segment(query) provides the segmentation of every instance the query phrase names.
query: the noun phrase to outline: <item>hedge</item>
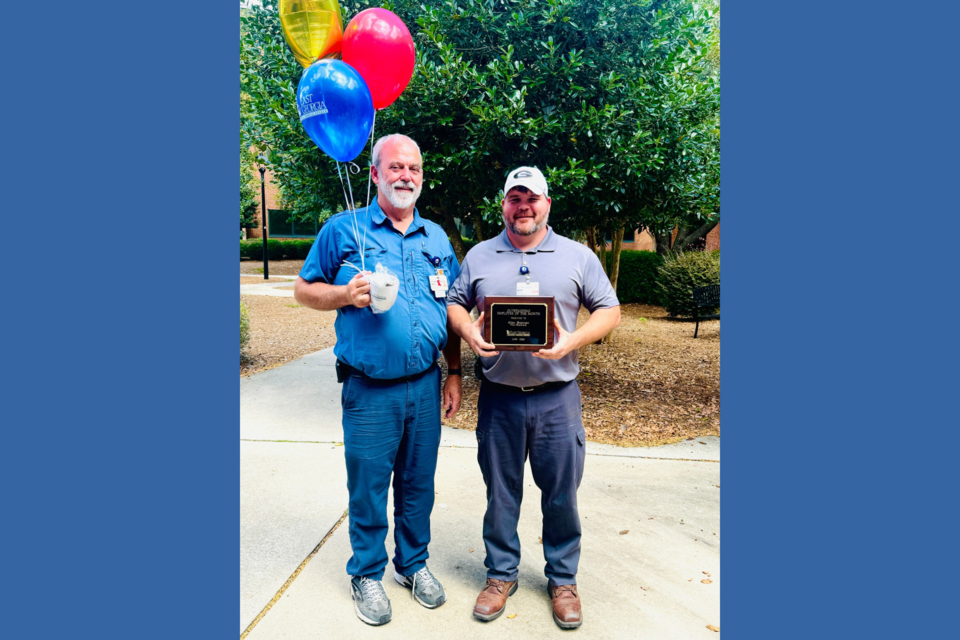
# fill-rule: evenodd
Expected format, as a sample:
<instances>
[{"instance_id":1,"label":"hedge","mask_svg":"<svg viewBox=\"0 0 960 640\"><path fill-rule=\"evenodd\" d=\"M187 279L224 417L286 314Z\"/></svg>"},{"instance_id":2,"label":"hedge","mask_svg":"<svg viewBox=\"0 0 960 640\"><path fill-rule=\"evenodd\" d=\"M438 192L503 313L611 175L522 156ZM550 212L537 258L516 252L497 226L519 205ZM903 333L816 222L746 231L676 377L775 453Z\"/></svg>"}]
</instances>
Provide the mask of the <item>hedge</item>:
<instances>
[{"instance_id":1,"label":"hedge","mask_svg":"<svg viewBox=\"0 0 960 640\"><path fill-rule=\"evenodd\" d=\"M696 309L693 300L693 288L720 283L720 251L694 251L681 253L666 260L660 270L659 285L662 303L671 317L693 317ZM702 310L703 315L714 313L710 310Z\"/></svg>"},{"instance_id":2,"label":"hedge","mask_svg":"<svg viewBox=\"0 0 960 640\"><path fill-rule=\"evenodd\" d=\"M305 259L313 243L313 240L286 240L268 239L268 260L293 259ZM240 242L240 258L262 259L262 239L253 239Z\"/></svg>"},{"instance_id":3,"label":"hedge","mask_svg":"<svg viewBox=\"0 0 960 640\"><path fill-rule=\"evenodd\" d=\"M621 250L620 263L617 287L617 295L620 303L638 303L660 305L660 291L657 285L659 278L659 269L665 260L655 252L635 250ZM612 255L608 250L607 257L608 273L611 263Z\"/></svg>"}]
</instances>

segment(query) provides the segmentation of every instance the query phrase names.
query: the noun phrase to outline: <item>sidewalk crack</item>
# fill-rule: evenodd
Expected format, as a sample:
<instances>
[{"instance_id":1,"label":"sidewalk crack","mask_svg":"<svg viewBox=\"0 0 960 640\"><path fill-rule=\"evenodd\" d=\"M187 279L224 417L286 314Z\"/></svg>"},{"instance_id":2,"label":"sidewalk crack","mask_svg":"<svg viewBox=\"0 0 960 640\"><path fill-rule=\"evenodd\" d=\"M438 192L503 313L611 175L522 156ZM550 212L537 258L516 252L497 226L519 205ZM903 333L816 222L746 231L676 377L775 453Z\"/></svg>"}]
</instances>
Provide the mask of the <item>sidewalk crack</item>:
<instances>
[{"instance_id":1,"label":"sidewalk crack","mask_svg":"<svg viewBox=\"0 0 960 640\"><path fill-rule=\"evenodd\" d=\"M300 564L270 601L243 632L240 637L240 640L244 640L259 622L280 598L309 562L343 522L347 518L348 510L345 510L340 518L317 545Z\"/></svg>"}]
</instances>

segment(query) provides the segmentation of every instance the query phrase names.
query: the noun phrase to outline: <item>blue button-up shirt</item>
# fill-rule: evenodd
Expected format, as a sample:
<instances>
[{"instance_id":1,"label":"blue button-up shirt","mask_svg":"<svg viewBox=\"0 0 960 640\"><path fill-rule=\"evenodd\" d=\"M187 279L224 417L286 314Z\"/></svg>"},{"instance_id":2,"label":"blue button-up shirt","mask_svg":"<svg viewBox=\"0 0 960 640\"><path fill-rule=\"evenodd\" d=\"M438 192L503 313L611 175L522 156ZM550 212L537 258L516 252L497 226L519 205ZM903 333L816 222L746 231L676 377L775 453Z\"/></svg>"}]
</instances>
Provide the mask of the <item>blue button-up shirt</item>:
<instances>
[{"instance_id":1,"label":"blue button-up shirt","mask_svg":"<svg viewBox=\"0 0 960 640\"><path fill-rule=\"evenodd\" d=\"M335 325L337 340L333 353L342 361L376 379L393 379L422 372L435 362L447 341L446 297L436 297L430 287L429 276L438 273L430 258L438 257L449 286L459 274L459 264L448 238L440 225L422 219L417 211L405 234L400 234L374 200L370 207L356 210L356 223L360 240L364 245L363 260L366 269L373 272L379 262L400 279L396 303L386 313L374 314L369 307L361 309L348 305L338 310ZM305 261L299 276L309 282L321 281L336 285L346 285L358 272L346 264L345 260L361 268L360 247L354 232L354 214L346 210L331 217L324 224Z\"/></svg>"}]
</instances>

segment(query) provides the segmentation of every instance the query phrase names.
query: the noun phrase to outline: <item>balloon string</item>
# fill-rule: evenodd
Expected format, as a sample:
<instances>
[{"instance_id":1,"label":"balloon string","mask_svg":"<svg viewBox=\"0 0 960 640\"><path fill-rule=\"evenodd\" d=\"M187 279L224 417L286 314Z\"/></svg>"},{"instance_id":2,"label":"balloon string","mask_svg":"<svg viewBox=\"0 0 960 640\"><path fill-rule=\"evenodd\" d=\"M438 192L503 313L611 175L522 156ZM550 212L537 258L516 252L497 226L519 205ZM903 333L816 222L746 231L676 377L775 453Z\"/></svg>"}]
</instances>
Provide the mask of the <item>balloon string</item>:
<instances>
[{"instance_id":1,"label":"balloon string","mask_svg":"<svg viewBox=\"0 0 960 640\"><path fill-rule=\"evenodd\" d=\"M370 212L369 208L370 206L370 195L372 176L373 157L372 157L374 142L374 135L376 115L376 110L374 110L373 120L371 130L371 150L370 167L368 167L368 184L367 201L366 216L369 222ZM366 224L364 228L364 242L365 244L365 239L367 227L370 224Z\"/></svg>"},{"instance_id":2,"label":"balloon string","mask_svg":"<svg viewBox=\"0 0 960 640\"><path fill-rule=\"evenodd\" d=\"M339 162L338 160L337 165L338 174L347 204L347 208L352 212L353 216L351 221L352 229L354 233L355 241L360 248L361 264L365 270L364 257L364 248L360 241L359 234L359 230L356 221L355 207L353 206L352 193L352 188L350 191L350 196L347 195L347 191L344 185L344 181ZM347 181L347 185L349 185L349 173L348 171Z\"/></svg>"},{"instance_id":3,"label":"balloon string","mask_svg":"<svg viewBox=\"0 0 960 640\"><path fill-rule=\"evenodd\" d=\"M350 200L353 211L353 216L355 228L355 238L358 242L360 246L361 262L361 266L365 269L364 259L365 243L365 237L366 233L364 233L364 240L360 243L359 236L359 223L357 222L356 215L355 201L352 192L352 187L348 171L347 180L347 185L350 195Z\"/></svg>"},{"instance_id":4,"label":"balloon string","mask_svg":"<svg viewBox=\"0 0 960 640\"><path fill-rule=\"evenodd\" d=\"M340 178L342 188L348 210L350 207L350 203L349 199L347 195L346 188L344 184L343 178L340 167L340 163L338 161L336 165L337 166L338 174Z\"/></svg>"},{"instance_id":5,"label":"balloon string","mask_svg":"<svg viewBox=\"0 0 960 640\"><path fill-rule=\"evenodd\" d=\"M371 149L370 166L373 167L373 157L374 135L376 116L376 110L374 110L373 121L371 132L370 145L371 143ZM367 203L368 208L370 204L370 196L372 177L372 171L368 171L368 182Z\"/></svg>"}]
</instances>

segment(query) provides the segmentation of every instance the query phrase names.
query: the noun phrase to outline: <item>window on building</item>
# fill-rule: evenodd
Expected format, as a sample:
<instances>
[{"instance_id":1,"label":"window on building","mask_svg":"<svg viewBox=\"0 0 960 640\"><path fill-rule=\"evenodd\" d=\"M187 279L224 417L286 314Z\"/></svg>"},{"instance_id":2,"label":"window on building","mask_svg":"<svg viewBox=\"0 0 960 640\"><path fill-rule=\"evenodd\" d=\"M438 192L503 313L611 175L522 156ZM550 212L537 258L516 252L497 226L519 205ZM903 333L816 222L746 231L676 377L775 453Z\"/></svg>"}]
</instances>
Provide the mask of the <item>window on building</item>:
<instances>
[{"instance_id":1,"label":"window on building","mask_svg":"<svg viewBox=\"0 0 960 640\"><path fill-rule=\"evenodd\" d=\"M317 221L309 221L305 222L297 219L288 210L282 210L268 209L268 229L271 237L313 237L317 235L319 228Z\"/></svg>"},{"instance_id":2,"label":"window on building","mask_svg":"<svg viewBox=\"0 0 960 640\"><path fill-rule=\"evenodd\" d=\"M636 230L632 229L625 229L623 238L621 242L635 242ZM605 242L612 242L612 228L608 226L605 233Z\"/></svg>"}]
</instances>

